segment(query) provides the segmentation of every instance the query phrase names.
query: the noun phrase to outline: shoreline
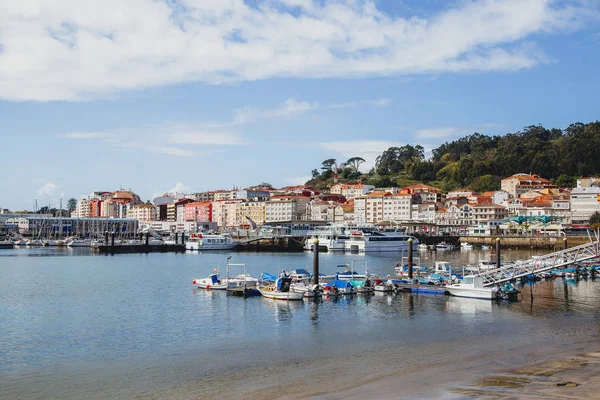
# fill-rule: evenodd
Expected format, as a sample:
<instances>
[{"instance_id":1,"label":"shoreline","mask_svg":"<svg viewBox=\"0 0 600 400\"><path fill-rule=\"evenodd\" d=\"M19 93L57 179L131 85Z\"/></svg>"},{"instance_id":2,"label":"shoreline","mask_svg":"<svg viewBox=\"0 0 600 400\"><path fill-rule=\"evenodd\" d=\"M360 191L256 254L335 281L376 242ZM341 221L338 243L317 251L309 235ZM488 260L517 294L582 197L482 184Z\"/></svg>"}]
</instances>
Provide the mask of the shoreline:
<instances>
[{"instance_id":1,"label":"shoreline","mask_svg":"<svg viewBox=\"0 0 600 400\"><path fill-rule=\"evenodd\" d=\"M305 399L331 400L336 399L378 399L397 398L419 400L423 399L502 398L520 399L539 398L581 399L600 398L600 382L597 378L600 374L600 347L596 340L591 339L557 347L542 346L532 350L530 345L524 345L504 351L496 351L487 356L479 355L441 364L422 367L406 373L401 372L361 385L334 392L281 397L280 400ZM567 384L560 387L556 384Z\"/></svg>"}]
</instances>

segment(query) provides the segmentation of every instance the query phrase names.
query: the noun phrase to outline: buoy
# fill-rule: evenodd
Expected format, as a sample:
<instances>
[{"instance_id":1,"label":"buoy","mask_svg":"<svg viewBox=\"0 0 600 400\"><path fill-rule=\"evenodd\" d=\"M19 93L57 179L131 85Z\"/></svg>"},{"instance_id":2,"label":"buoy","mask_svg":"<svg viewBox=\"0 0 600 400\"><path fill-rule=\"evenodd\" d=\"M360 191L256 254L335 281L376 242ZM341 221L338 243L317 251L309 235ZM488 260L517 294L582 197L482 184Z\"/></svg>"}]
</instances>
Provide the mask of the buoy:
<instances>
[{"instance_id":1,"label":"buoy","mask_svg":"<svg viewBox=\"0 0 600 400\"><path fill-rule=\"evenodd\" d=\"M206 288L208 290L210 290L210 285L207 285Z\"/></svg>"},{"instance_id":2,"label":"buoy","mask_svg":"<svg viewBox=\"0 0 600 400\"><path fill-rule=\"evenodd\" d=\"M192 281L193 284L197 284L197 281L195 280Z\"/></svg>"}]
</instances>

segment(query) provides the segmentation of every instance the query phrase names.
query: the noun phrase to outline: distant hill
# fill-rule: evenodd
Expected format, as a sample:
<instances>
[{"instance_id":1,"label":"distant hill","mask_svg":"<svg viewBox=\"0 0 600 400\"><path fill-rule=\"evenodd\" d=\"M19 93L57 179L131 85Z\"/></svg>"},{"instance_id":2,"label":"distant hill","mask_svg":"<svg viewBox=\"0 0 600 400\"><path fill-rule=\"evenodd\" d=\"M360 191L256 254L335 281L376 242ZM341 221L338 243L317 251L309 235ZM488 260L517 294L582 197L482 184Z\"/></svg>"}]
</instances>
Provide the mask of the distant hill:
<instances>
[{"instance_id":1,"label":"distant hill","mask_svg":"<svg viewBox=\"0 0 600 400\"><path fill-rule=\"evenodd\" d=\"M349 162L337 164L335 159L325 160L320 171L316 169L312 171L312 179L305 183L322 190L332 185L337 170L339 182L360 181L380 187L397 186L401 187L420 182L440 187L445 191L464 187L481 192L500 189L500 179L520 172L534 173L550 180L558 186L574 187L577 177L600 175L600 121L585 124L576 122L563 130L554 128L548 129L540 125L526 127L521 131L500 136L488 136L477 133L446 143L433 150L431 159L425 159L423 147L419 145L413 146L392 147L382 153L377 159L375 167L367 173L358 173L357 157L353 157Z\"/></svg>"}]
</instances>

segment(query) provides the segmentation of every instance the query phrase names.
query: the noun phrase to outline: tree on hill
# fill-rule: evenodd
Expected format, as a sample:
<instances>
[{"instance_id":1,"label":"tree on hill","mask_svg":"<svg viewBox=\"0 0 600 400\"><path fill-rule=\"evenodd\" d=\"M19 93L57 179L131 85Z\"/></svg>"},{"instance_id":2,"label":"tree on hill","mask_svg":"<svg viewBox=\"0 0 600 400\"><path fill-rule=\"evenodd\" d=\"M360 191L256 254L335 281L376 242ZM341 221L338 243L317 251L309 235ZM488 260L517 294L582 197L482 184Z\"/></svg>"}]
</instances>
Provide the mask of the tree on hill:
<instances>
[{"instance_id":1,"label":"tree on hill","mask_svg":"<svg viewBox=\"0 0 600 400\"><path fill-rule=\"evenodd\" d=\"M331 170L333 169L335 164L336 164L336 159L330 158L332 159L328 159L322 162L322 166L321 169L324 170Z\"/></svg>"},{"instance_id":2,"label":"tree on hill","mask_svg":"<svg viewBox=\"0 0 600 400\"><path fill-rule=\"evenodd\" d=\"M345 164L350 166L355 170L353 171L358 172L359 166L366 161L361 157L353 157L349 159L348 159Z\"/></svg>"},{"instance_id":3,"label":"tree on hill","mask_svg":"<svg viewBox=\"0 0 600 400\"><path fill-rule=\"evenodd\" d=\"M600 212L597 211L593 213L590 218L589 224L591 229L596 229L600 227Z\"/></svg>"}]
</instances>

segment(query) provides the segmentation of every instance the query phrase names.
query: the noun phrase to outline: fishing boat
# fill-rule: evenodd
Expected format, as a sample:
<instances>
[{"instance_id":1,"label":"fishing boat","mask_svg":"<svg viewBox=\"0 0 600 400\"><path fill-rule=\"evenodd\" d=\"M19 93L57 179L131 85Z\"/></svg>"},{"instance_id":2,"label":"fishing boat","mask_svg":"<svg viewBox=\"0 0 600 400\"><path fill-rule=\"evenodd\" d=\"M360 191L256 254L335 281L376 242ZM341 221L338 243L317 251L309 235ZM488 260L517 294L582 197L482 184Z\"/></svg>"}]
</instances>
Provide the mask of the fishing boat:
<instances>
[{"instance_id":1,"label":"fishing boat","mask_svg":"<svg viewBox=\"0 0 600 400\"><path fill-rule=\"evenodd\" d=\"M483 287L483 279L479 276L465 276L461 282L445 286L446 289L452 296L491 300L497 298L499 287Z\"/></svg>"},{"instance_id":2,"label":"fishing boat","mask_svg":"<svg viewBox=\"0 0 600 400\"><path fill-rule=\"evenodd\" d=\"M226 290L228 286L228 279L221 280L219 276L219 272L216 268L213 273L206 278L199 279L195 279L191 282L195 285L200 289L213 290Z\"/></svg>"},{"instance_id":3,"label":"fishing boat","mask_svg":"<svg viewBox=\"0 0 600 400\"><path fill-rule=\"evenodd\" d=\"M308 282L297 282L291 284L291 290L295 292L302 293L305 298L312 298L320 296L323 294L323 289L320 285L307 283Z\"/></svg>"},{"instance_id":4,"label":"fishing boat","mask_svg":"<svg viewBox=\"0 0 600 400\"><path fill-rule=\"evenodd\" d=\"M200 251L205 250L232 250L239 244L233 240L230 235L226 234L195 233L194 232L186 242L185 241L186 250L196 250Z\"/></svg>"},{"instance_id":5,"label":"fishing boat","mask_svg":"<svg viewBox=\"0 0 600 400\"><path fill-rule=\"evenodd\" d=\"M366 279L364 280L352 280L348 281L352 286L357 294L361 294L365 295L368 294L372 294L374 291L374 286L370 279Z\"/></svg>"},{"instance_id":6,"label":"fishing boat","mask_svg":"<svg viewBox=\"0 0 600 400\"><path fill-rule=\"evenodd\" d=\"M349 295L356 294L356 291L352 285L349 281L344 281L337 279L325 284L322 284L324 292L323 295L324 296Z\"/></svg>"},{"instance_id":7,"label":"fishing boat","mask_svg":"<svg viewBox=\"0 0 600 400\"><path fill-rule=\"evenodd\" d=\"M276 279L275 284L257 288L261 295L266 298L278 300L293 301L303 300L305 294L301 292L295 292L291 290L291 285L292 279L287 276L283 276Z\"/></svg>"},{"instance_id":8,"label":"fishing boat","mask_svg":"<svg viewBox=\"0 0 600 400\"><path fill-rule=\"evenodd\" d=\"M400 252L408 250L408 240L412 238L414 247L418 246L419 242L417 238L405 234L400 232L374 232L352 231L352 233L346 241L345 244L345 250L351 252Z\"/></svg>"}]
</instances>

